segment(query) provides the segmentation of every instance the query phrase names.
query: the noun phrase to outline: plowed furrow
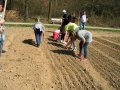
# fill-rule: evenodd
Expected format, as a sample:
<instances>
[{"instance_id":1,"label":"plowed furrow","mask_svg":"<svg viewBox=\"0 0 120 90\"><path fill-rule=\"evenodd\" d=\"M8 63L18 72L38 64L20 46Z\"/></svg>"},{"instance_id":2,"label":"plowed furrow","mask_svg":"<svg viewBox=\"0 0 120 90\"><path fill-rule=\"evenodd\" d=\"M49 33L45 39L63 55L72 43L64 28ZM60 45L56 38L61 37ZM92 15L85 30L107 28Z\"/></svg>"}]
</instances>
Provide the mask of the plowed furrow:
<instances>
[{"instance_id":1,"label":"plowed furrow","mask_svg":"<svg viewBox=\"0 0 120 90\"><path fill-rule=\"evenodd\" d=\"M111 41L116 43L120 44L120 37L103 37L103 38Z\"/></svg>"},{"instance_id":2,"label":"plowed furrow","mask_svg":"<svg viewBox=\"0 0 120 90\"><path fill-rule=\"evenodd\" d=\"M54 85L53 85L55 90L63 90L63 87L65 90L69 90L67 87L66 83L65 85L65 81L64 78L60 75L62 74L60 70L58 68L54 62L53 58L52 58L50 50L50 46L46 44L45 46L44 44L44 49L48 49L45 51L45 53L47 57L52 63L51 62L51 66L53 70L54 75L53 73L54 77L53 75L53 81ZM61 82L62 82L62 83L61 84Z\"/></svg>"},{"instance_id":3,"label":"plowed furrow","mask_svg":"<svg viewBox=\"0 0 120 90\"><path fill-rule=\"evenodd\" d=\"M77 69L73 66L75 65L72 66L70 62L67 61L69 61L68 58L62 55L61 56L61 57L60 56L59 55L55 55L61 59L59 59L59 60L62 65L66 70L69 75L72 75L70 76L73 81L73 83L76 89L79 90L81 87L81 89L89 87L87 86L89 85L86 85L82 77L83 77L80 72L78 73ZM66 58L65 60L61 58L62 56L63 57Z\"/></svg>"},{"instance_id":4,"label":"plowed furrow","mask_svg":"<svg viewBox=\"0 0 120 90\"><path fill-rule=\"evenodd\" d=\"M92 77L89 73L90 72L86 71L86 69L82 67L82 66L79 59L75 59L74 57L70 56L69 58L68 56L70 63L71 61L71 66L75 66L77 70L78 73L82 73L82 77L84 77L84 81L87 82L87 85L88 83L90 88L88 89L96 89L94 90L98 89L101 90L103 88L101 86L96 84L96 81L95 83Z\"/></svg>"},{"instance_id":5,"label":"plowed furrow","mask_svg":"<svg viewBox=\"0 0 120 90\"><path fill-rule=\"evenodd\" d=\"M110 68L108 64L107 66L107 60L108 62L107 57L105 60L104 56L101 55L100 57L100 54L99 53L92 48L92 50L91 48L89 55L90 53L90 57L92 61L92 63L96 70L100 72L103 77L109 81L110 85L111 85L117 89L119 85L119 80L118 82L119 74L119 70L117 74L116 75L114 71L117 71L111 67ZM101 57L102 57L103 58L98 58Z\"/></svg>"},{"instance_id":6,"label":"plowed furrow","mask_svg":"<svg viewBox=\"0 0 120 90\"><path fill-rule=\"evenodd\" d=\"M108 47L105 45L96 41L95 40L92 44L93 47L95 47L106 54L106 55L110 55L108 56L114 58L115 61L118 61L120 62L120 54L119 56L120 51L112 49L113 48ZM116 63L117 63L118 62L116 62Z\"/></svg>"},{"instance_id":7,"label":"plowed furrow","mask_svg":"<svg viewBox=\"0 0 120 90\"><path fill-rule=\"evenodd\" d=\"M59 77L61 78L62 76L62 82L58 82L61 83L61 88L64 88L65 85L68 89L69 90L75 89L74 88L74 86L72 81L71 80L69 75L63 67L62 68L60 63L59 63L57 58L55 58L55 54L51 52L50 51L51 54L52 60L54 63L56 68L57 66L57 69L55 70L59 71ZM50 46L49 50L52 50L50 49L54 50L52 49L53 46L49 44L49 48Z\"/></svg>"},{"instance_id":8,"label":"plowed furrow","mask_svg":"<svg viewBox=\"0 0 120 90\"><path fill-rule=\"evenodd\" d=\"M99 54L99 56L97 57L100 61L99 62L104 64L102 65L107 65L106 68L108 68L114 71L114 72L116 75L119 71L120 73L120 68L119 63L114 62L113 58L108 57L110 56L105 55L105 53L101 52L101 51L94 47L89 47L95 50L97 55ZM92 50L91 52L93 52ZM103 63L104 62L106 63Z\"/></svg>"},{"instance_id":9,"label":"plowed furrow","mask_svg":"<svg viewBox=\"0 0 120 90\"><path fill-rule=\"evenodd\" d=\"M73 59L68 56L68 58L66 55L66 59L67 57L69 62L65 62L70 64L68 65L72 67L71 68L74 72L75 73L77 78L82 80L83 84L84 82L83 89L90 89L94 90L97 89L93 82L93 80L91 76L89 76L89 75L85 69L79 64L75 63L75 59Z\"/></svg>"},{"instance_id":10,"label":"plowed furrow","mask_svg":"<svg viewBox=\"0 0 120 90\"><path fill-rule=\"evenodd\" d=\"M75 88L77 90L82 89L83 85L82 86L75 74L73 70L71 70L70 66L67 66L69 65L65 63L64 60L59 59L62 66L66 71L70 77L71 80L74 86L74 90ZM67 60L67 59L66 58L66 60Z\"/></svg>"},{"instance_id":11,"label":"plowed furrow","mask_svg":"<svg viewBox=\"0 0 120 90\"><path fill-rule=\"evenodd\" d=\"M70 86L71 87L72 86L71 90L72 88L75 89L74 76L73 74L68 67L67 69L64 66L67 66L67 64L64 63L64 59L63 58L64 58L64 56L62 58L60 58L61 55L58 54L58 53L52 53L54 56L53 58L55 58L55 62L56 62L56 64L58 64L60 70L61 69L62 72L62 70L66 72L66 76L68 76L70 79L69 81L72 81L68 83L74 84ZM55 46L52 45L52 48L51 48L53 51L54 49L58 49L58 48L55 48ZM62 60L61 60L62 59ZM59 63L59 64L58 64Z\"/></svg>"},{"instance_id":12,"label":"plowed furrow","mask_svg":"<svg viewBox=\"0 0 120 90\"><path fill-rule=\"evenodd\" d=\"M87 76L88 72L86 75L86 71L85 73L83 68L80 67L82 66L78 66L80 65L73 63L75 62L75 58L73 59L69 58L71 57L67 55L65 55L65 49L63 52L63 49L57 48L54 49L59 50L59 53L62 53L59 55L60 54L56 54L56 58L59 58L59 62L62 63L62 64L66 70L69 74L70 76L71 74L73 78L71 78L75 80L74 81L72 81L76 83L74 84L77 89L78 83L75 82L80 82L80 84L81 84L83 89L95 89L95 84L94 86L93 81L92 76L91 78L88 74ZM67 58L65 60L62 58ZM70 52L72 51L68 51L68 53ZM76 68L77 67L79 68Z\"/></svg>"},{"instance_id":13,"label":"plowed furrow","mask_svg":"<svg viewBox=\"0 0 120 90\"><path fill-rule=\"evenodd\" d=\"M113 71L114 70L114 73L117 73L120 72L120 68L119 65L117 65L116 63L113 62L111 62L111 60L109 58L108 59L106 55L104 55L99 51L96 48L93 47L90 47L92 50L91 53L93 53L93 56L95 54L98 55L98 57L96 55L95 58L97 58L97 60L99 60L99 62L98 63L100 63L105 66L106 65L107 65L106 68L108 68ZM95 50L95 51L94 50ZM94 51L94 52L93 52ZM91 56L90 57L91 57ZM105 63L104 63L105 62Z\"/></svg>"},{"instance_id":14,"label":"plowed furrow","mask_svg":"<svg viewBox=\"0 0 120 90\"><path fill-rule=\"evenodd\" d=\"M93 39L99 42L109 46L112 48L117 49L115 50L120 50L120 45L118 45L116 44L105 40L97 37L94 37Z\"/></svg>"}]
</instances>

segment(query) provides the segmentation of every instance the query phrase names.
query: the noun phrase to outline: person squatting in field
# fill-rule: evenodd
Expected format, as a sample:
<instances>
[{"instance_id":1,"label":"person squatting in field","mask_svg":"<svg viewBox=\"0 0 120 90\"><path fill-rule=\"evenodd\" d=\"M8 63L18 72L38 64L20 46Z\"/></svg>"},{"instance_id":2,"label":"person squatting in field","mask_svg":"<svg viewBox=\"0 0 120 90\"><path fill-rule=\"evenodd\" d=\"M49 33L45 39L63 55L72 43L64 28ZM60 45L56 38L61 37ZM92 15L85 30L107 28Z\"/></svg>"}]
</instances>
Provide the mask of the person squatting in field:
<instances>
[{"instance_id":1,"label":"person squatting in field","mask_svg":"<svg viewBox=\"0 0 120 90\"><path fill-rule=\"evenodd\" d=\"M63 44L64 43L69 42L67 41L72 39L71 38L68 32L70 31L68 30L72 30L73 32L77 32L79 29L78 25L74 23L70 22L65 26L65 36ZM77 50L75 42L75 40L72 44L72 50Z\"/></svg>"},{"instance_id":2,"label":"person squatting in field","mask_svg":"<svg viewBox=\"0 0 120 90\"><path fill-rule=\"evenodd\" d=\"M70 37L68 34L68 31L71 30L74 32L78 31L79 30L79 26L76 24L75 23L75 22L72 16L70 17L69 15L69 21L70 21L65 27L65 35L63 43L69 42L67 41L72 39ZM75 42L73 42L72 45L72 50L75 50L73 51L77 50Z\"/></svg>"},{"instance_id":3,"label":"person squatting in field","mask_svg":"<svg viewBox=\"0 0 120 90\"><path fill-rule=\"evenodd\" d=\"M3 47L5 39L4 26L4 21L5 23L3 10L4 6L4 0L1 0L0 3L0 57L2 52L3 52Z\"/></svg>"},{"instance_id":4,"label":"person squatting in field","mask_svg":"<svg viewBox=\"0 0 120 90\"><path fill-rule=\"evenodd\" d=\"M53 38L54 40L58 40L59 38L60 31L60 27L54 31L53 34Z\"/></svg>"},{"instance_id":5,"label":"person squatting in field","mask_svg":"<svg viewBox=\"0 0 120 90\"><path fill-rule=\"evenodd\" d=\"M88 60L87 59L88 51L88 46L90 42L91 44L92 40L92 33L86 30L79 30L75 32L72 31L74 30L70 30L68 31L69 33L70 38L71 36L71 41L70 41L66 44L64 44L64 48L66 48L77 39L80 40L79 47L79 54L77 56L78 58L84 61ZM82 51L84 47L84 58L82 58Z\"/></svg>"},{"instance_id":6,"label":"person squatting in field","mask_svg":"<svg viewBox=\"0 0 120 90\"><path fill-rule=\"evenodd\" d=\"M44 25L38 20L41 18L36 18L35 21L36 22L33 26L35 36L36 42L36 46L39 47L42 40L42 35L44 37L45 32L44 29L45 31Z\"/></svg>"}]
</instances>

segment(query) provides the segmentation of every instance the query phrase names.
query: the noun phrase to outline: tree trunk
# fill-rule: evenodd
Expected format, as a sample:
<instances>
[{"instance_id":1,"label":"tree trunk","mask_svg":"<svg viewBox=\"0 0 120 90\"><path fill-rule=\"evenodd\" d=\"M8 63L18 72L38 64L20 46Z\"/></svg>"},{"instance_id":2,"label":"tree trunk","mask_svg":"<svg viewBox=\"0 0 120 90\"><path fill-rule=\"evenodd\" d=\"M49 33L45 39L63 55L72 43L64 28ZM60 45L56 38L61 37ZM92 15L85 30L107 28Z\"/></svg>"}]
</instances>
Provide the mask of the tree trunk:
<instances>
[{"instance_id":1,"label":"tree trunk","mask_svg":"<svg viewBox=\"0 0 120 90\"><path fill-rule=\"evenodd\" d=\"M48 21L50 21L52 10L52 0L49 0L49 6L48 17Z\"/></svg>"},{"instance_id":2,"label":"tree trunk","mask_svg":"<svg viewBox=\"0 0 120 90\"><path fill-rule=\"evenodd\" d=\"M28 0L25 0L25 12L24 21L26 22L28 18Z\"/></svg>"}]
</instances>

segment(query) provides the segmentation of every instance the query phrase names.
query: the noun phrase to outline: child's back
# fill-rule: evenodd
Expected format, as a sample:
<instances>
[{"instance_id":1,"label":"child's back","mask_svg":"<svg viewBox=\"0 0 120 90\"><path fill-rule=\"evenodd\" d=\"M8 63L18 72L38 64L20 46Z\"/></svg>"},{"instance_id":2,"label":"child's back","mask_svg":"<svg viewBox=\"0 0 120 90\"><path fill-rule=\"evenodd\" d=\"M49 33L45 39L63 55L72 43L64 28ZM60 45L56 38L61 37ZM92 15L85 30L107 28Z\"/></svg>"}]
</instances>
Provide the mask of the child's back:
<instances>
[{"instance_id":1,"label":"child's back","mask_svg":"<svg viewBox=\"0 0 120 90\"><path fill-rule=\"evenodd\" d=\"M53 32L53 36L54 40L57 40L59 38L60 30L58 29Z\"/></svg>"}]
</instances>

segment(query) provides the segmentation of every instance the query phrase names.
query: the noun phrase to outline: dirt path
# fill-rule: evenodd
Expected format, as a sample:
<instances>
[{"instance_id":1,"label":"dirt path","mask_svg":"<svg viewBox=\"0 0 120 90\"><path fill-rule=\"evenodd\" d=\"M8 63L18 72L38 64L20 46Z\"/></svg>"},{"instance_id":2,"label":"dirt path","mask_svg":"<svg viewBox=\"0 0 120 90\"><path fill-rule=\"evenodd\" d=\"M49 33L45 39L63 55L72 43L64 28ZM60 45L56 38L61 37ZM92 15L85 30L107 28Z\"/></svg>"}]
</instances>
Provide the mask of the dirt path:
<instances>
[{"instance_id":1,"label":"dirt path","mask_svg":"<svg viewBox=\"0 0 120 90\"><path fill-rule=\"evenodd\" d=\"M37 48L31 45L31 40L34 39L34 35L33 34L29 29L27 30L25 30L20 28L16 28L13 30L6 31L7 36L5 46L7 51L0 59L0 90L48 90L52 87L50 85L52 80L51 79L51 70L49 66L49 61L46 57L44 53L42 52L41 48ZM14 28L9 28L12 29Z\"/></svg>"},{"instance_id":2,"label":"dirt path","mask_svg":"<svg viewBox=\"0 0 120 90\"><path fill-rule=\"evenodd\" d=\"M119 82L115 80L119 80L119 67L120 67L118 63L119 62L119 58L114 58L113 60L113 56L109 57L109 55L114 54L114 53L110 53L106 55L104 55L103 50L105 53L104 49L98 48L100 44L103 48L106 47L109 51L109 49L112 45L108 46L104 45L94 42L92 46L91 44L90 51L90 60L87 62L82 62L78 59L74 57L74 53L72 51L63 49L60 43L53 41L52 37L52 32L48 31L46 31L46 36L42 44L39 48L35 47L34 44L35 43L33 31L29 28L14 28L10 27L6 32L6 36L5 49L8 51L1 56L0 58L0 90L117 90L119 87ZM111 82L109 78L107 80L106 77L110 77L113 75L113 78ZM101 58L100 58L103 54L103 59L107 62L103 63ZM112 48L117 56L117 53L116 48ZM112 67L116 70L114 71L113 71L109 73L109 70L113 70ZM105 35L105 33L100 31L101 35ZM110 35L107 36L114 34L112 33L106 33ZM94 32L95 36L96 36L97 32ZM100 37L100 34L98 34L98 37ZM108 64L107 66L105 65Z\"/></svg>"}]
</instances>

